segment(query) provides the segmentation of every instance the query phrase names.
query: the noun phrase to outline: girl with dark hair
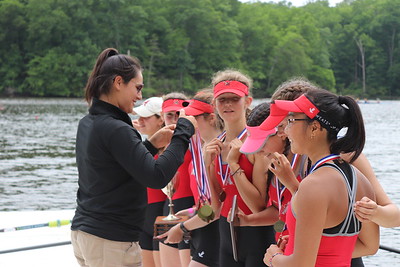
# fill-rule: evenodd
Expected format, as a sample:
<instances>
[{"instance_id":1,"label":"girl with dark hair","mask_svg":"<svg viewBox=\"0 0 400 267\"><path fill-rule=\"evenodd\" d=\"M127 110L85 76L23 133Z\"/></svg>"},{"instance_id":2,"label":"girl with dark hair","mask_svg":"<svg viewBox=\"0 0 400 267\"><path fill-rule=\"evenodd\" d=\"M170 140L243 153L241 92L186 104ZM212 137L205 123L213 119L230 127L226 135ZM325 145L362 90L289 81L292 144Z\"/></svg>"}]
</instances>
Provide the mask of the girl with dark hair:
<instances>
[{"instance_id":1,"label":"girl with dark hair","mask_svg":"<svg viewBox=\"0 0 400 267\"><path fill-rule=\"evenodd\" d=\"M287 235L287 230L284 225L287 211L287 206L291 199L292 195L297 189L299 183L305 176L307 172L308 162L306 155L296 155L291 152L290 147L290 143L284 131L286 124L284 119L287 115L286 111L279 110L274 103L262 103L253 109L247 120L247 129L250 135L240 148L240 151L247 154L253 154L254 157L262 157L266 160L258 172L261 176L256 184L262 184L258 191L268 193L267 205L265 205L265 198L259 200L258 209L251 210L255 213L248 215L238 212L241 225L253 226L268 225L274 224L274 227L277 233L275 238L278 242L283 237ZM272 100L280 99L291 100L295 99L305 92L312 88L318 88L304 78L294 78L281 84L274 93ZM272 168L268 171L267 167L275 157L279 157L282 162L284 167L278 171ZM279 221L274 214L275 211L279 211ZM246 189L250 186L245 184ZM250 198L246 203L251 202ZM258 179L258 175L253 178ZM250 207L254 205L248 204Z\"/></svg>"},{"instance_id":2,"label":"girl with dark hair","mask_svg":"<svg viewBox=\"0 0 400 267\"><path fill-rule=\"evenodd\" d=\"M356 218L353 208L355 202L365 196L375 199L374 193L371 185L362 173L340 158L339 153L353 153L349 162L353 162L360 154L364 146L365 138L364 126L361 112L356 102L350 97L339 97L325 90L315 89L310 91L293 101L276 100L275 104L281 109L289 112L288 123L285 130L291 143L291 152L307 155L313 164L307 177L300 184L289 205L286 220L289 232L289 241L280 246L271 245L264 256L264 262L269 266L350 266L352 257L374 254L379 246L379 229L377 225L372 223L364 223L362 229L360 221ZM343 127L348 127L347 133L341 138L336 137ZM271 162L277 169L280 165L281 161L277 158Z\"/></svg>"},{"instance_id":3,"label":"girl with dark hair","mask_svg":"<svg viewBox=\"0 0 400 267\"><path fill-rule=\"evenodd\" d=\"M189 165L192 160L191 155L189 150L187 150L184 157L184 161L178 169L175 175L175 180L177 185L176 190L172 197L172 202L174 205L174 212L192 207L194 204L194 200L192 192L190 188L190 176ZM176 244L172 244L160 242L160 251L161 265L164 267L177 267L181 266L183 267L188 265L190 261L190 244L187 239ZM188 98L185 94L177 92L172 92L164 96L163 95L162 115L166 125L172 125L176 123L180 115L180 111L189 104ZM167 200L164 208L163 215L168 215L169 211L168 205L170 200Z\"/></svg>"},{"instance_id":4,"label":"girl with dark hair","mask_svg":"<svg viewBox=\"0 0 400 267\"><path fill-rule=\"evenodd\" d=\"M99 56L86 86L85 97L90 106L88 115L80 120L77 133L76 146L76 160L79 174L76 211L71 226L71 237L75 256L81 266L141 266L141 255L138 240L143 225L146 203L146 187L162 188L170 181L182 163L196 123L193 117L188 116L179 119L176 125L163 128L143 143L140 135L132 126L132 121L128 115L132 110L135 102L142 98L143 79L141 66L138 60L129 56L119 54L116 49L107 48ZM155 160L153 156L158 152L158 148L163 147L170 143L165 153Z\"/></svg>"},{"instance_id":5,"label":"girl with dark hair","mask_svg":"<svg viewBox=\"0 0 400 267\"><path fill-rule=\"evenodd\" d=\"M195 139L199 136L193 136L190 149L194 159L199 158L196 162L193 159L189 167L191 171L191 189L196 202L194 207L180 211L176 214L190 216L190 219L173 227L166 233L158 237L161 238L167 237L165 243L176 243L181 241L185 230L191 232L191 252L192 258L189 266L193 267L208 266L215 267L219 266L219 255L218 251L219 247L219 230L218 226L219 212L219 207L218 203L209 202L208 182L199 180L208 178L202 175L203 171L201 164L201 160L202 151L196 151L200 150L222 132L223 128L223 123L219 116L215 113L212 105L213 99L213 92L209 89L198 91L191 101L190 105L183 109L186 115L191 115L195 117L198 125L198 132L196 132L200 137L202 141ZM210 204L214 214L214 218L201 218L199 214L195 214L199 207Z\"/></svg>"},{"instance_id":6,"label":"girl with dark hair","mask_svg":"<svg viewBox=\"0 0 400 267\"><path fill-rule=\"evenodd\" d=\"M147 204L144 224L139 239L139 243L141 250L143 267L161 267L161 263L159 249L159 242L153 238L154 234L154 224L156 217L162 215L165 202L167 198L165 194L159 189L147 188ZM141 106L133 108L133 112L140 117L136 120L132 121L134 128L138 130L142 135L146 135L149 139L160 129L165 126L163 117L161 115L163 101L161 97L151 97L143 102ZM157 159L160 153L157 153L154 157Z\"/></svg>"}]
</instances>

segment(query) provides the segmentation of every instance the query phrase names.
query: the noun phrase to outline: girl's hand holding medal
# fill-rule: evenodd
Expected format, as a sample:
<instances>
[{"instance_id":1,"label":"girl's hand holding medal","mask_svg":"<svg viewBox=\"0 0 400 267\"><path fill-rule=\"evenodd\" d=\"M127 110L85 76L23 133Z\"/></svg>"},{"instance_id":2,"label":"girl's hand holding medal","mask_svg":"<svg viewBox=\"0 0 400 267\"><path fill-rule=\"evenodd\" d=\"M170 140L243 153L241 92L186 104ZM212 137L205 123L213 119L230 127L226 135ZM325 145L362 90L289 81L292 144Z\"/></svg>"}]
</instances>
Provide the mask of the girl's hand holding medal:
<instances>
[{"instance_id":1,"label":"girl's hand holding medal","mask_svg":"<svg viewBox=\"0 0 400 267\"><path fill-rule=\"evenodd\" d=\"M276 245L269 245L271 246L267 249L263 259L264 263L268 266L272 266L272 262L273 258L279 255L283 255L283 250L281 249Z\"/></svg>"},{"instance_id":2,"label":"girl's hand holding medal","mask_svg":"<svg viewBox=\"0 0 400 267\"><path fill-rule=\"evenodd\" d=\"M279 180L282 184L292 192L292 194L297 190L298 184L299 183L296 178L291 166L290 162L288 160L285 155L275 152L269 156L270 160L270 162L268 168Z\"/></svg>"},{"instance_id":3,"label":"girl's hand holding medal","mask_svg":"<svg viewBox=\"0 0 400 267\"><path fill-rule=\"evenodd\" d=\"M240 152L240 148L242 145L243 144L242 141L237 138L235 138L230 142L229 147L230 148L226 161L227 161L229 165L237 164L238 161L241 154ZM232 171L234 171L233 169Z\"/></svg>"},{"instance_id":4,"label":"girl's hand holding medal","mask_svg":"<svg viewBox=\"0 0 400 267\"><path fill-rule=\"evenodd\" d=\"M211 166L214 162L215 158L221 153L222 143L222 141L217 138L215 138L205 146L204 153L204 162L206 167L207 167Z\"/></svg>"}]
</instances>

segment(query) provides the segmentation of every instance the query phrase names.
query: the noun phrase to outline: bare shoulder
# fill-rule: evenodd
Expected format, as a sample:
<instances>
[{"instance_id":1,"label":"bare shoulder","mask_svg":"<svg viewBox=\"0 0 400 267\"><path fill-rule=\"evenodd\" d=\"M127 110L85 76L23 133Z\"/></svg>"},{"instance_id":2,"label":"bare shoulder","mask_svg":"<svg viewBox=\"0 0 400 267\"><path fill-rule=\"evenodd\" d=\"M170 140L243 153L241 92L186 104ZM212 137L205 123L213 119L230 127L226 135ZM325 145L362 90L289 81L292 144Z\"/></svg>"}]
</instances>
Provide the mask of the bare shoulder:
<instances>
[{"instance_id":1,"label":"bare shoulder","mask_svg":"<svg viewBox=\"0 0 400 267\"><path fill-rule=\"evenodd\" d=\"M310 174L304 179L302 181L299 185L297 194L300 194L306 197L319 198L325 198L326 194L332 191L331 189L337 182L337 178L338 174L335 170L328 168L321 168Z\"/></svg>"},{"instance_id":2,"label":"bare shoulder","mask_svg":"<svg viewBox=\"0 0 400 267\"><path fill-rule=\"evenodd\" d=\"M354 169L357 177L357 185L358 183L357 191L356 200L360 200L361 198L365 196L375 201L376 199L374 190L372 185L370 181L366 177L363 173L360 172L357 168L353 166Z\"/></svg>"}]
</instances>

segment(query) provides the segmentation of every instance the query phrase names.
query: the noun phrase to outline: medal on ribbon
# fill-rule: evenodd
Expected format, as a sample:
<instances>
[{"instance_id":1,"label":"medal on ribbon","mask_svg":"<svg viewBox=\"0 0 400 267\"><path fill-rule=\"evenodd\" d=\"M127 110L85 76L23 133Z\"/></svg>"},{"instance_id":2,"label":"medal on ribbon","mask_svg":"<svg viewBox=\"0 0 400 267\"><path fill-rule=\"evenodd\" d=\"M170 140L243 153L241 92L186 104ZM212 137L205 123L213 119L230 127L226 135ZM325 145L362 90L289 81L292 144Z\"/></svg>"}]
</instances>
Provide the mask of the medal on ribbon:
<instances>
[{"instance_id":1,"label":"medal on ribbon","mask_svg":"<svg viewBox=\"0 0 400 267\"><path fill-rule=\"evenodd\" d=\"M208 222L214 219L215 215L213 210L209 203L211 203L211 192L205 166L204 159L202 152L201 139L200 134L198 130L196 130L196 134L190 138L190 149L192 158L194 173L196 180L197 187L199 195L199 203L198 214L201 219Z\"/></svg>"},{"instance_id":2,"label":"medal on ribbon","mask_svg":"<svg viewBox=\"0 0 400 267\"><path fill-rule=\"evenodd\" d=\"M275 232L277 232L282 233L285 227L285 223L281 220L279 220L274 224L273 228L274 227Z\"/></svg>"},{"instance_id":3,"label":"medal on ribbon","mask_svg":"<svg viewBox=\"0 0 400 267\"><path fill-rule=\"evenodd\" d=\"M219 198L220 202L224 202L226 198L226 193L224 189L223 189L219 195Z\"/></svg>"},{"instance_id":4,"label":"medal on ribbon","mask_svg":"<svg viewBox=\"0 0 400 267\"><path fill-rule=\"evenodd\" d=\"M286 189L286 187L284 186L280 187L281 184L278 177L275 177L275 181L276 189L278 204L279 213L282 213L282 208L283 194ZM291 169L294 171L297 161L298 157L299 158L298 154L294 154L291 163Z\"/></svg>"},{"instance_id":5,"label":"medal on ribbon","mask_svg":"<svg viewBox=\"0 0 400 267\"><path fill-rule=\"evenodd\" d=\"M208 223L209 222L215 218L215 214L211 206L207 204L203 204L199 209L197 213L199 217L199 218Z\"/></svg>"},{"instance_id":6,"label":"medal on ribbon","mask_svg":"<svg viewBox=\"0 0 400 267\"><path fill-rule=\"evenodd\" d=\"M229 177L230 169L228 165L226 163L226 168L224 173L223 169L222 158L221 153L218 157L218 162L219 172L216 173L219 174L219 175L222 182L223 188L226 186L227 182L230 178ZM226 198L226 193L224 189L220 192L219 199L222 202L224 202ZM244 137L247 132L245 127L245 129L241 130L243 131L236 137L240 140ZM218 135L218 139L222 141L225 139L226 135L226 131L224 131L219 137Z\"/></svg>"}]
</instances>

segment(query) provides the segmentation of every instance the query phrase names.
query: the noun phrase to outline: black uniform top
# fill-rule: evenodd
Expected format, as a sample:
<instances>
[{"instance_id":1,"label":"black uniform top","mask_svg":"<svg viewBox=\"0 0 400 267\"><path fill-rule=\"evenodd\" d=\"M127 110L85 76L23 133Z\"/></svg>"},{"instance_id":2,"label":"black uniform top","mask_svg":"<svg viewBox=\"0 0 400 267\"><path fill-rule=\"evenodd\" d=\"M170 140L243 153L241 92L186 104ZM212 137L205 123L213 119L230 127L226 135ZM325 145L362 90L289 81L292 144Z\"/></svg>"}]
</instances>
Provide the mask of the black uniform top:
<instances>
[{"instance_id":1,"label":"black uniform top","mask_svg":"<svg viewBox=\"0 0 400 267\"><path fill-rule=\"evenodd\" d=\"M144 219L147 200L146 187L157 188L163 188L175 174L178 168L183 162L185 153L188 149L189 139L194 134L194 126L186 119L180 118L169 146L157 160L152 157L157 153L157 149L148 141L142 142L141 136L132 126L131 120L127 113L115 106L94 98L88 113L79 123L76 142L76 158L79 176L79 188L77 194L77 206L71 229L83 231L103 238L116 241L133 242L138 240Z\"/></svg>"}]
</instances>

